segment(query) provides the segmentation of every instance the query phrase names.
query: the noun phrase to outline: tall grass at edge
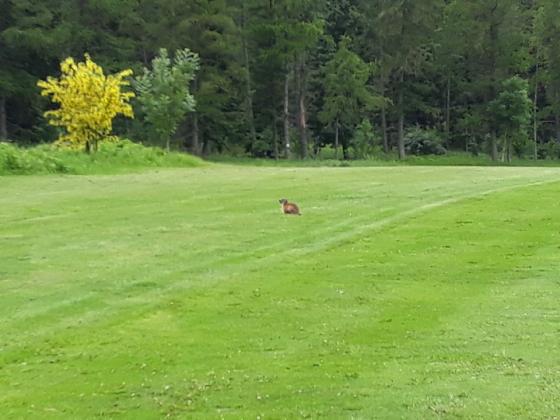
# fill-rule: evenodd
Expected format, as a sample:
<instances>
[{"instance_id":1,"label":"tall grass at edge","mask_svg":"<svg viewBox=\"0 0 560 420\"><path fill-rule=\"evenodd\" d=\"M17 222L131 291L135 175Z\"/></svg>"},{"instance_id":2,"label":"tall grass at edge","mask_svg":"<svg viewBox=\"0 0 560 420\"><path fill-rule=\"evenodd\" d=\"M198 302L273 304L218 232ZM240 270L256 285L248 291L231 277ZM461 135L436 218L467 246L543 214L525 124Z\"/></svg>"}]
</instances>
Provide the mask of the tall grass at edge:
<instances>
[{"instance_id":1,"label":"tall grass at edge","mask_svg":"<svg viewBox=\"0 0 560 420\"><path fill-rule=\"evenodd\" d=\"M201 166L205 163L200 159L184 153L173 152L169 153L160 148L148 147L135 143L129 140L121 140L117 142L102 143L97 152L88 154L82 151L57 148L51 145L42 145L29 148L23 148L7 143L0 143L0 175L61 174L116 173L137 168L166 167L196 167Z\"/></svg>"}]
</instances>

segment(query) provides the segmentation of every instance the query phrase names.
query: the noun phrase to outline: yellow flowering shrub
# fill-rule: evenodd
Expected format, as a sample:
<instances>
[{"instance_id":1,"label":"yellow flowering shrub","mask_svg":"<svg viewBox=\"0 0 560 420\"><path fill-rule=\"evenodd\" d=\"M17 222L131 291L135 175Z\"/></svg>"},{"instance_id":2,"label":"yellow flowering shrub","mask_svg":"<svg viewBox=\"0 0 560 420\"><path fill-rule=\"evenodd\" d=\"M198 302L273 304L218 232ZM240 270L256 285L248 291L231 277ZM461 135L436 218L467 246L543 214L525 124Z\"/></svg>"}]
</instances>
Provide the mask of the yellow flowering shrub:
<instances>
[{"instance_id":1,"label":"yellow flowering shrub","mask_svg":"<svg viewBox=\"0 0 560 420\"><path fill-rule=\"evenodd\" d=\"M40 80L37 85L42 89L41 96L49 96L53 102L59 105L58 109L47 111L45 115L51 125L63 127L66 133L57 140L58 145L76 148L97 148L97 143L109 137L112 130L112 121L119 114L133 118L133 111L129 102L134 96L134 92L124 92L123 89L131 84L125 79L133 74L132 70L125 70L113 75L105 76L101 67L92 61L89 55L85 53L85 62L75 62L73 58L68 58L61 63L61 75L60 79L48 77L46 81Z\"/></svg>"}]
</instances>

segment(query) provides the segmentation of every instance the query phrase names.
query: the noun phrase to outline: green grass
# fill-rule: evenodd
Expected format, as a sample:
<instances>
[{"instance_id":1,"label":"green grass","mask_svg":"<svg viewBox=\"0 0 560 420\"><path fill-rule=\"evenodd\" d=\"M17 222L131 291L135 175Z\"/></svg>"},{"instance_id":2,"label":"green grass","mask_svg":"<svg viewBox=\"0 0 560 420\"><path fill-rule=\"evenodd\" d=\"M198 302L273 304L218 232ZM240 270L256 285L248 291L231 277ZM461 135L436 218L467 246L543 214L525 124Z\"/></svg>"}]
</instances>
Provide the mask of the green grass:
<instances>
[{"instance_id":1,"label":"green grass","mask_svg":"<svg viewBox=\"0 0 560 420\"><path fill-rule=\"evenodd\" d=\"M2 418L156 418L166 416L184 418L489 418L553 418L560 412L559 321L560 170L543 168L467 168L399 167L365 168L262 168L217 165L195 169L172 169L125 175L1 177L0 181L0 411ZM282 216L276 201L283 196L301 205L303 217Z\"/></svg>"},{"instance_id":2,"label":"green grass","mask_svg":"<svg viewBox=\"0 0 560 420\"><path fill-rule=\"evenodd\" d=\"M72 150L57 148L50 145L43 145L27 148L18 147L12 144L0 142L0 175L43 174L111 174L137 172L150 168L159 167L198 167L206 165L201 159L184 153L167 153L160 148L148 147L126 140L115 142L102 143L97 152L88 154L80 150Z\"/></svg>"}]
</instances>

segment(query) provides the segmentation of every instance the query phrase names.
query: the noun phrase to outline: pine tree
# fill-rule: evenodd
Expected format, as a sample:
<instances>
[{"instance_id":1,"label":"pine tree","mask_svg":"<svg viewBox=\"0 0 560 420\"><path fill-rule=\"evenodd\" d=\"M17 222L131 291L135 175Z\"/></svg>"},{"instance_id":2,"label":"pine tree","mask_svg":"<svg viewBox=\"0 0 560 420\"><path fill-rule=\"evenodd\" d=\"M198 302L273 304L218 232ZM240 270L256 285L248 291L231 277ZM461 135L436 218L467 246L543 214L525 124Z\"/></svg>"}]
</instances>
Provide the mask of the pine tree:
<instances>
[{"instance_id":1,"label":"pine tree","mask_svg":"<svg viewBox=\"0 0 560 420\"><path fill-rule=\"evenodd\" d=\"M331 127L335 133L335 156L338 157L340 133L341 126L353 131L358 123L376 106L380 105L380 98L373 93L368 83L373 73L373 66L366 63L356 54L349 49L350 38L342 38L336 53L326 65L324 71L325 94L324 107L319 116L321 121ZM346 159L347 155L348 138L342 143Z\"/></svg>"}]
</instances>

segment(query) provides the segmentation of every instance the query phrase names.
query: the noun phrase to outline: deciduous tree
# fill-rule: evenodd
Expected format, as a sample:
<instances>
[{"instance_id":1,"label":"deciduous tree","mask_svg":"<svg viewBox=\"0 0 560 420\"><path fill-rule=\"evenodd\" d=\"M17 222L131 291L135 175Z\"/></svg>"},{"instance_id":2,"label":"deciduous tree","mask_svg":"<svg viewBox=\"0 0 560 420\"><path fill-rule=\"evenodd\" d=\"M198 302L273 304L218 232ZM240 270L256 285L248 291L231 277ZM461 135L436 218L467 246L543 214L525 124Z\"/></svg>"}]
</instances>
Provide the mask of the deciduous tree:
<instances>
[{"instance_id":1,"label":"deciduous tree","mask_svg":"<svg viewBox=\"0 0 560 420\"><path fill-rule=\"evenodd\" d=\"M164 143L168 152L170 148L170 141L178 126L188 112L195 111L195 100L190 91L189 87L199 67L199 56L188 49L178 50L172 60L166 49L161 49L158 57L153 59L151 69L145 68L144 74L135 80L134 86L138 93L138 101L141 105L146 119L153 127Z\"/></svg>"},{"instance_id":2,"label":"deciduous tree","mask_svg":"<svg viewBox=\"0 0 560 420\"><path fill-rule=\"evenodd\" d=\"M500 92L495 100L491 102L490 106L496 126L503 140L502 160L511 162L514 144L521 148L527 139L527 128L530 120L531 112L531 101L528 96L528 82L516 76L504 81Z\"/></svg>"},{"instance_id":3,"label":"deciduous tree","mask_svg":"<svg viewBox=\"0 0 560 420\"><path fill-rule=\"evenodd\" d=\"M102 68L98 65L86 53L84 62L75 62L73 58L68 58L61 63L61 78L48 77L46 81L39 81L38 85L42 90L41 95L50 97L53 102L58 105L58 109L48 111L44 114L52 125L63 128L64 132L57 141L59 145L79 148L83 148L96 150L98 142L103 140L111 134L113 119L120 114L132 118L134 113L129 102L135 93L125 91L126 87L130 84L127 78L132 75L132 70L125 70L113 75L105 75Z\"/></svg>"}]
</instances>

